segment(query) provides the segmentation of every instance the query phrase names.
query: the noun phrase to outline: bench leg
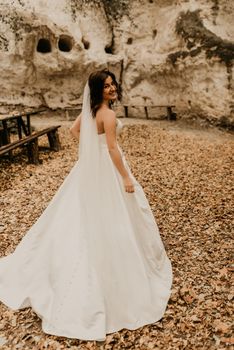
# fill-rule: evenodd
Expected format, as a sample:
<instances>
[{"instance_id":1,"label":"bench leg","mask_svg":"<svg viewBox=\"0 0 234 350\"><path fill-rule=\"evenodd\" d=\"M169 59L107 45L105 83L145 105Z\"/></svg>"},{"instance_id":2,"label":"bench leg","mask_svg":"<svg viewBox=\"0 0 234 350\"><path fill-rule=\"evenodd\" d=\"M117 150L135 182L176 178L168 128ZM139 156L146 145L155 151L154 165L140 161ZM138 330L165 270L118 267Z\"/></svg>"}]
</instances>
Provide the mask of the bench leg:
<instances>
[{"instance_id":1,"label":"bench leg","mask_svg":"<svg viewBox=\"0 0 234 350\"><path fill-rule=\"evenodd\" d=\"M176 120L176 115L177 117L176 113L172 112L172 108L171 107L167 107L167 114L168 120Z\"/></svg>"},{"instance_id":2,"label":"bench leg","mask_svg":"<svg viewBox=\"0 0 234 350\"><path fill-rule=\"evenodd\" d=\"M125 118L128 118L128 106L124 106Z\"/></svg>"},{"instance_id":3,"label":"bench leg","mask_svg":"<svg viewBox=\"0 0 234 350\"><path fill-rule=\"evenodd\" d=\"M0 141L1 145L5 145L10 143L10 138L8 132L4 132L6 131L4 130L0 132Z\"/></svg>"},{"instance_id":4,"label":"bench leg","mask_svg":"<svg viewBox=\"0 0 234 350\"><path fill-rule=\"evenodd\" d=\"M146 119L149 119L148 111L147 106L144 106L145 113Z\"/></svg>"},{"instance_id":5,"label":"bench leg","mask_svg":"<svg viewBox=\"0 0 234 350\"><path fill-rule=\"evenodd\" d=\"M4 145L9 144L11 142L10 137L9 129L8 129L6 120L4 120L2 121L3 129L1 134L2 144Z\"/></svg>"},{"instance_id":6,"label":"bench leg","mask_svg":"<svg viewBox=\"0 0 234 350\"><path fill-rule=\"evenodd\" d=\"M59 151L61 148L61 146L59 138L58 132L57 130L53 130L48 133L47 134L50 147L50 149L54 150L55 151Z\"/></svg>"},{"instance_id":7,"label":"bench leg","mask_svg":"<svg viewBox=\"0 0 234 350\"><path fill-rule=\"evenodd\" d=\"M8 121L4 120L2 121L3 129L0 135L0 144L1 146L4 145L10 144L11 140L10 139L10 135L9 131L7 127L7 122ZM12 159L13 155L13 154L12 150L8 152L9 158Z\"/></svg>"},{"instance_id":8,"label":"bench leg","mask_svg":"<svg viewBox=\"0 0 234 350\"><path fill-rule=\"evenodd\" d=\"M29 162L35 164L39 164L39 153L38 142L38 138L37 138L32 141L28 143L27 148L28 152L28 156Z\"/></svg>"}]
</instances>

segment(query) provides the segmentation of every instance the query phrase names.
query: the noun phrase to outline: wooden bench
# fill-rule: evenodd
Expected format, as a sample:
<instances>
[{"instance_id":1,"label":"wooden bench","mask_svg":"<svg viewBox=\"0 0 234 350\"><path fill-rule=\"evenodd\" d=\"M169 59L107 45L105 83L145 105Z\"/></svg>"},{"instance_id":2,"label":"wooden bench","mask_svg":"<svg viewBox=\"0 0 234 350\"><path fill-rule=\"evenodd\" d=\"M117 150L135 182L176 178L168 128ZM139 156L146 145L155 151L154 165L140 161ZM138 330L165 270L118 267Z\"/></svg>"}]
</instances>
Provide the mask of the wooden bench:
<instances>
[{"instance_id":1,"label":"wooden bench","mask_svg":"<svg viewBox=\"0 0 234 350\"><path fill-rule=\"evenodd\" d=\"M8 143L9 139L7 136L8 134L9 136L10 131L12 128L12 126L6 126L4 130L4 128L0 126L0 146L2 146Z\"/></svg>"},{"instance_id":2,"label":"wooden bench","mask_svg":"<svg viewBox=\"0 0 234 350\"><path fill-rule=\"evenodd\" d=\"M150 119L149 118L148 108L153 107L153 108L157 107L161 108L160 107L166 108L167 112L167 119L170 120L176 120L176 118L177 114L171 110L176 106L174 105L147 105L149 106L143 105L123 105L125 113L125 117L128 118L129 114L128 108L131 107L143 107L145 113L146 119Z\"/></svg>"},{"instance_id":3,"label":"wooden bench","mask_svg":"<svg viewBox=\"0 0 234 350\"><path fill-rule=\"evenodd\" d=\"M46 134L48 138L50 149L57 151L61 149L61 147L58 134L58 128L61 126L60 125L49 127L47 128L39 131L26 136L18 140L4 145L0 147L0 156L1 156L7 153L11 156L12 154L12 150L18 147L22 146L26 146L27 148L28 154L28 158L30 163L36 164L40 163L39 158L38 138Z\"/></svg>"}]
</instances>

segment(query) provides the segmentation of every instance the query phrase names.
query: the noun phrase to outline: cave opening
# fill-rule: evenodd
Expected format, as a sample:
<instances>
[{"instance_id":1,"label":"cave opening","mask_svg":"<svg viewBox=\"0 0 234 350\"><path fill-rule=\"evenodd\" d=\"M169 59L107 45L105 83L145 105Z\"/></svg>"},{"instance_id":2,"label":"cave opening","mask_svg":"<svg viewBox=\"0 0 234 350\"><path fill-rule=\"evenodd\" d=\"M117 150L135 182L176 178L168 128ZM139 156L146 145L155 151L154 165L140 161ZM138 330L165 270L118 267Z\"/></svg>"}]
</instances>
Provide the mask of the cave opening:
<instances>
[{"instance_id":1,"label":"cave opening","mask_svg":"<svg viewBox=\"0 0 234 350\"><path fill-rule=\"evenodd\" d=\"M41 53L48 53L52 51L51 46L51 44L49 40L50 39L42 38L40 39L39 40L37 46L37 51Z\"/></svg>"},{"instance_id":2,"label":"cave opening","mask_svg":"<svg viewBox=\"0 0 234 350\"><path fill-rule=\"evenodd\" d=\"M105 52L108 54L114 54L113 51L113 46L111 45L106 45L105 48Z\"/></svg>"},{"instance_id":3,"label":"cave opening","mask_svg":"<svg viewBox=\"0 0 234 350\"><path fill-rule=\"evenodd\" d=\"M65 52L69 52L71 51L73 46L73 42L71 37L65 35L61 35L58 42L58 46L59 50Z\"/></svg>"},{"instance_id":4,"label":"cave opening","mask_svg":"<svg viewBox=\"0 0 234 350\"><path fill-rule=\"evenodd\" d=\"M157 35L157 29L155 29L152 31L152 36L154 40Z\"/></svg>"},{"instance_id":5,"label":"cave opening","mask_svg":"<svg viewBox=\"0 0 234 350\"><path fill-rule=\"evenodd\" d=\"M88 50L90 47L90 42L88 41L83 37L82 38L82 42L83 44L85 49Z\"/></svg>"},{"instance_id":6,"label":"cave opening","mask_svg":"<svg viewBox=\"0 0 234 350\"><path fill-rule=\"evenodd\" d=\"M127 40L127 44L130 45L133 43L133 38L129 37Z\"/></svg>"}]
</instances>

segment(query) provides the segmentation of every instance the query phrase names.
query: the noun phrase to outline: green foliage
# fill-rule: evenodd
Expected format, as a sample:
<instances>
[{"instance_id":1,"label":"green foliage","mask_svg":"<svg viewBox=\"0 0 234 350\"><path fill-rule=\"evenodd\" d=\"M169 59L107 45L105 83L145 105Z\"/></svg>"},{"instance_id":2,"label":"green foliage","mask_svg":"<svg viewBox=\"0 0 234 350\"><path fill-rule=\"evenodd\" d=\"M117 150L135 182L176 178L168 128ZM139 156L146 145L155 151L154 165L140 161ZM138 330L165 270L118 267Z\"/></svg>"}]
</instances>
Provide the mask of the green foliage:
<instances>
[{"instance_id":1,"label":"green foliage","mask_svg":"<svg viewBox=\"0 0 234 350\"><path fill-rule=\"evenodd\" d=\"M234 43L224 40L216 35L205 27L201 18L200 17L200 10L192 11L182 12L176 23L176 33L182 37L186 43L189 51L179 51L169 55L169 59L174 63L176 62L177 58L181 57L194 56L198 55L202 51L206 51L206 57L210 59L213 57L217 57L228 66L233 65L234 53ZM196 49L191 50L195 45Z\"/></svg>"}]
</instances>

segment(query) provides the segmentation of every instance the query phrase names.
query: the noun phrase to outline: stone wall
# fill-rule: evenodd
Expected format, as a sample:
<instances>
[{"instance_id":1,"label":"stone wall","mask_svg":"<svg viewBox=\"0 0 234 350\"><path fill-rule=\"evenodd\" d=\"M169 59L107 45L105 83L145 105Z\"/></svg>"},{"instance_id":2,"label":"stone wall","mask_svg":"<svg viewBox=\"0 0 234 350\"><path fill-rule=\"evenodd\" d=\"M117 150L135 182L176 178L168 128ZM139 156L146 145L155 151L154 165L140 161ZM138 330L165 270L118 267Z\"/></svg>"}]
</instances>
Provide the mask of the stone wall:
<instances>
[{"instance_id":1,"label":"stone wall","mask_svg":"<svg viewBox=\"0 0 234 350\"><path fill-rule=\"evenodd\" d=\"M230 41L234 36L234 3L228 0L111 0L0 0L0 62L1 74L0 113L5 112L21 106L32 107L46 106L50 108L75 108L81 101L81 95L86 80L90 72L98 68L108 67L116 73L122 84L123 90L123 103L133 105L149 105L176 104L178 116L204 118L216 123L228 125L233 123L233 70L234 44ZM155 117L154 109L150 109L150 117ZM134 115L142 116L140 110Z\"/></svg>"}]
</instances>

